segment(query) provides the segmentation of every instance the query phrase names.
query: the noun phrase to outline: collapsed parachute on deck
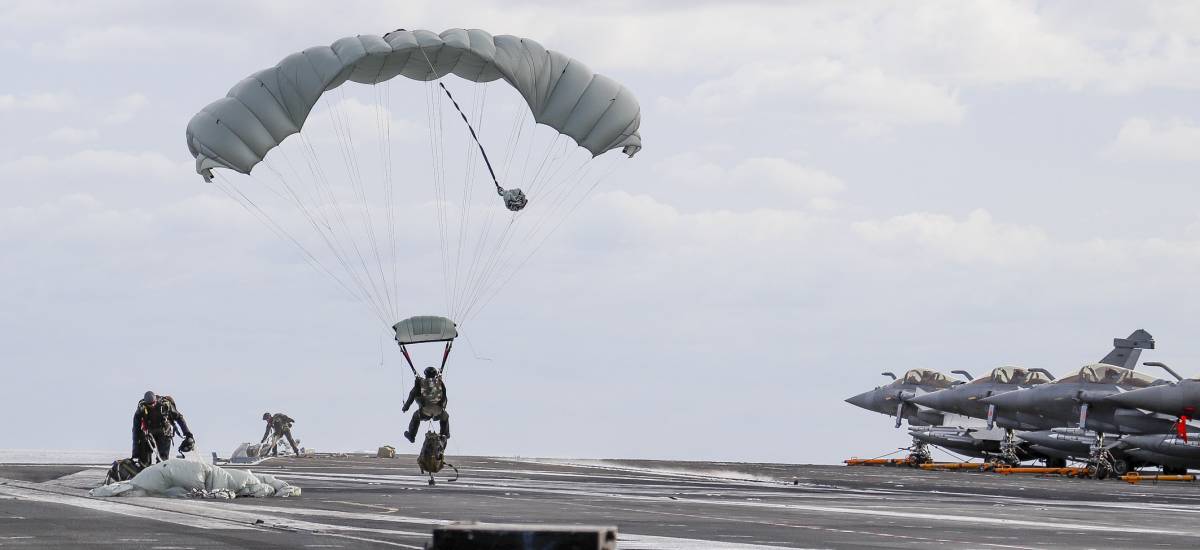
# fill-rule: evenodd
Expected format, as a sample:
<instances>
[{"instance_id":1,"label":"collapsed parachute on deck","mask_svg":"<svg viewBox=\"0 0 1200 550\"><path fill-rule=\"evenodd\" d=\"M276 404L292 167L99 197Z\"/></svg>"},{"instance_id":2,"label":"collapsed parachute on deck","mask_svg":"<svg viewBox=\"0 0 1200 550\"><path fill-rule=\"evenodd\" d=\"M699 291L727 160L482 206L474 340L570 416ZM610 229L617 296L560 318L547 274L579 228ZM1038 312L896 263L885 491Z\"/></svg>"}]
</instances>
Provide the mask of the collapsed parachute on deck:
<instances>
[{"instance_id":1,"label":"collapsed parachute on deck","mask_svg":"<svg viewBox=\"0 0 1200 550\"><path fill-rule=\"evenodd\" d=\"M299 496L302 490L268 474L254 474L248 470L228 469L204 463L181 459L170 459L144 469L132 479L98 487L90 491L88 495L96 497L133 496L201 497L208 498L260 497L274 496L279 497Z\"/></svg>"},{"instance_id":2,"label":"collapsed parachute on deck","mask_svg":"<svg viewBox=\"0 0 1200 550\"><path fill-rule=\"evenodd\" d=\"M451 73L472 82L506 81L523 96L537 122L568 136L595 156L618 148L631 157L640 149L640 106L632 93L614 80L595 73L581 62L542 46L533 40L506 35L494 36L482 30L451 29L438 34L423 30L400 30L380 36L365 35L343 38L328 46L312 47L284 58L277 66L257 72L232 87L227 96L204 107L187 125L187 141L199 174L211 181L213 168L224 167L246 174L287 137L299 132L321 95L349 81L374 85L401 75L412 80L430 81Z\"/></svg>"}]
</instances>

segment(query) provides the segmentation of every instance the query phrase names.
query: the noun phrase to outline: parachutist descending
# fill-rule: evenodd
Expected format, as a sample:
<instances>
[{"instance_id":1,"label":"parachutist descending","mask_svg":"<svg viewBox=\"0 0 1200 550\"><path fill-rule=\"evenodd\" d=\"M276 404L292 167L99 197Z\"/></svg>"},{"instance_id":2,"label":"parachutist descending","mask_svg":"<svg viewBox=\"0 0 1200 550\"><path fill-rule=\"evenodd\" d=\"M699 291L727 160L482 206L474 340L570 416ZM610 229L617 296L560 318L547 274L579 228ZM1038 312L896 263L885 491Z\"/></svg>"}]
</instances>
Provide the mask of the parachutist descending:
<instances>
[{"instance_id":1,"label":"parachutist descending","mask_svg":"<svg viewBox=\"0 0 1200 550\"><path fill-rule=\"evenodd\" d=\"M414 412L409 424L408 429L403 435L408 440L415 443L415 437L421 421L438 419L440 426L440 435L443 440L450 438L448 413L445 409L448 402L445 384L438 370L431 366L424 369L424 377L417 377L406 401L402 408L402 412L407 412L415 400L419 408Z\"/></svg>"}]
</instances>

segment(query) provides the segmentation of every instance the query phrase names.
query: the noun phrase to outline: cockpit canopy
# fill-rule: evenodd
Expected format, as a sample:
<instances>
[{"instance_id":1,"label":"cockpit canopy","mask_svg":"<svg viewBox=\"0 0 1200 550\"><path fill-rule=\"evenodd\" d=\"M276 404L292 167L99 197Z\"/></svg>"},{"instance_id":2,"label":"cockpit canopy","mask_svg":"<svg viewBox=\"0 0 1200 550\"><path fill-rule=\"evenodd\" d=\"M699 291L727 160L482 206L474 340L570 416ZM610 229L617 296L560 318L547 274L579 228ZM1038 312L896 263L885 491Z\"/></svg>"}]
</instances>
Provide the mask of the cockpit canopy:
<instances>
[{"instance_id":1,"label":"cockpit canopy","mask_svg":"<svg viewBox=\"0 0 1200 550\"><path fill-rule=\"evenodd\" d=\"M896 386L903 385L913 385L930 386L938 388L949 388L956 382L940 372L928 369L912 369L905 373L905 375L891 384Z\"/></svg>"},{"instance_id":2,"label":"cockpit canopy","mask_svg":"<svg viewBox=\"0 0 1200 550\"><path fill-rule=\"evenodd\" d=\"M1144 373L1107 364L1099 363L1083 366L1077 374L1055 381L1063 383L1079 382L1105 384L1112 384L1129 388L1142 388L1162 384L1166 382Z\"/></svg>"},{"instance_id":3,"label":"cockpit canopy","mask_svg":"<svg viewBox=\"0 0 1200 550\"><path fill-rule=\"evenodd\" d=\"M1031 386L1051 382L1051 379L1042 372L1034 372L1024 368L1011 366L994 368L989 376L978 378L970 383L986 383L1009 384L1021 386Z\"/></svg>"}]
</instances>

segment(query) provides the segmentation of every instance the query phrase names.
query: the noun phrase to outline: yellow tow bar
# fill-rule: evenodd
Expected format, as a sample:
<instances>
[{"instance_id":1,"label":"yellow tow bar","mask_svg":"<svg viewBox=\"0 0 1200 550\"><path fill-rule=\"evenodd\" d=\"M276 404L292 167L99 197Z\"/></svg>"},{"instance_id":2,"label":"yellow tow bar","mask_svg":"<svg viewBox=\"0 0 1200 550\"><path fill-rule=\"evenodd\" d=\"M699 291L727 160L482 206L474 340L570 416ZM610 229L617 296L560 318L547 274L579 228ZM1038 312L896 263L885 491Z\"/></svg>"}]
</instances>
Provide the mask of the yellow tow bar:
<instances>
[{"instance_id":1,"label":"yellow tow bar","mask_svg":"<svg viewBox=\"0 0 1200 550\"><path fill-rule=\"evenodd\" d=\"M1044 474L1074 476L1082 476L1087 474L1086 468L1074 467L1063 467L1059 468L1041 467L998 467L993 469L994 472L1006 475L1013 474Z\"/></svg>"},{"instance_id":2,"label":"yellow tow bar","mask_svg":"<svg viewBox=\"0 0 1200 550\"><path fill-rule=\"evenodd\" d=\"M924 470L970 470L985 471L988 465L985 463L961 462L952 462L948 463L932 463L920 464L919 467Z\"/></svg>"},{"instance_id":3,"label":"yellow tow bar","mask_svg":"<svg viewBox=\"0 0 1200 550\"><path fill-rule=\"evenodd\" d=\"M1156 474L1144 475L1136 472L1132 472L1120 477L1122 480L1132 484L1136 484L1145 481L1151 481L1155 482L1162 481L1180 481L1193 482L1197 480L1197 476L1189 474L1179 475Z\"/></svg>"}]
</instances>

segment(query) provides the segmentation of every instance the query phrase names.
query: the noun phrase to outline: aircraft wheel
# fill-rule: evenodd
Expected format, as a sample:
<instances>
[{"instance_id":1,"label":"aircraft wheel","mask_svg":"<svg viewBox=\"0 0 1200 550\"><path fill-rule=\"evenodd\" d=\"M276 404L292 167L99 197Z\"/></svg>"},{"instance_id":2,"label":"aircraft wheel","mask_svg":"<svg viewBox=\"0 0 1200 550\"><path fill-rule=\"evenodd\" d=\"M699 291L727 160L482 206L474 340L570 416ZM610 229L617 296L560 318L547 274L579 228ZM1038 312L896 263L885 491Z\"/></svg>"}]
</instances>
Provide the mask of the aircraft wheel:
<instances>
[{"instance_id":1,"label":"aircraft wheel","mask_svg":"<svg viewBox=\"0 0 1200 550\"><path fill-rule=\"evenodd\" d=\"M1124 459L1115 459L1112 463L1112 473L1118 476L1122 476L1128 473L1132 470L1130 463Z\"/></svg>"}]
</instances>

